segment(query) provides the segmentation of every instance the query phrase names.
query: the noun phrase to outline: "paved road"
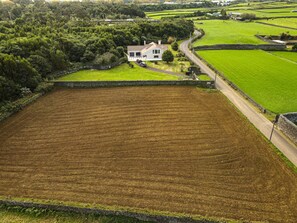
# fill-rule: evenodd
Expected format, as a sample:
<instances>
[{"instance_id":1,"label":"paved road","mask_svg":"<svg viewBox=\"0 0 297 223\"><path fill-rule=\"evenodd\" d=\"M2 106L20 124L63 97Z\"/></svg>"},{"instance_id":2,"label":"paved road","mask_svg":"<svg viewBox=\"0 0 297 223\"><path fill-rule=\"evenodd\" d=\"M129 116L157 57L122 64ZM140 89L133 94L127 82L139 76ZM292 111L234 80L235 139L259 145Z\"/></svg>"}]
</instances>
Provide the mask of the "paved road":
<instances>
[{"instance_id":1,"label":"paved road","mask_svg":"<svg viewBox=\"0 0 297 223\"><path fill-rule=\"evenodd\" d=\"M237 107L250 121L255 127L261 131L266 138L269 138L270 136L273 124L268 120L254 107L245 99L225 82L217 75L216 80L216 87ZM297 166L297 146L287 139L279 130L275 129L272 138L272 143L293 163ZM198 58L189 50L188 45L191 40L185 40L180 46L180 50L191 60L197 65L201 67L202 72L207 74L214 79L216 75L214 71L213 71L203 62Z\"/></svg>"}]
</instances>

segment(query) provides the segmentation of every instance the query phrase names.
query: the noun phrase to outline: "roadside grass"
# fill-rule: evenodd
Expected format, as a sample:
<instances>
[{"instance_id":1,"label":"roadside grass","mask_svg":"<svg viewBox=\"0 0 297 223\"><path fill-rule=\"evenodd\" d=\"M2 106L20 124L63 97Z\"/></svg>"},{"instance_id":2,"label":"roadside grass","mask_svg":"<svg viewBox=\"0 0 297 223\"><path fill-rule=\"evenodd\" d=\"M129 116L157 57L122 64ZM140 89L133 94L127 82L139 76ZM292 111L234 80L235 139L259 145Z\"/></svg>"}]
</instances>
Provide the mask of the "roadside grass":
<instances>
[{"instance_id":1,"label":"roadside grass","mask_svg":"<svg viewBox=\"0 0 297 223\"><path fill-rule=\"evenodd\" d=\"M218 70L248 95L265 108L275 113L281 113L297 111L297 93L296 89L297 83L296 72L297 68L297 64L281 59L277 56L271 54L260 50L247 50L243 51L237 50L211 50L209 51L202 51L196 52L201 56Z\"/></svg>"},{"instance_id":2,"label":"roadside grass","mask_svg":"<svg viewBox=\"0 0 297 223\"><path fill-rule=\"evenodd\" d=\"M244 22L229 20L204 20L202 24L195 23L195 26L204 30L205 32L205 36L195 42L194 42L193 46L209 45L220 44L263 44L267 43L259 39L255 36L256 34L269 35L278 35L284 32L288 32L292 35L297 35L297 30L293 30L261 24L253 22Z\"/></svg>"},{"instance_id":3,"label":"roadside grass","mask_svg":"<svg viewBox=\"0 0 297 223\"><path fill-rule=\"evenodd\" d=\"M270 53L284 59L289 60L293 62L297 63L297 52L281 51L271 51Z\"/></svg>"},{"instance_id":4,"label":"roadside grass","mask_svg":"<svg viewBox=\"0 0 297 223\"><path fill-rule=\"evenodd\" d=\"M134 68L130 68L127 64L123 64L121 65L116 67L109 70L84 70L73 73L62 77L57 80L68 81L117 81L117 80L121 81L126 80L177 80L178 78L177 76L166 74L148 70L149 69L142 68L134 64Z\"/></svg>"},{"instance_id":5,"label":"roadside grass","mask_svg":"<svg viewBox=\"0 0 297 223\"><path fill-rule=\"evenodd\" d=\"M205 74L200 74L202 75L198 75L199 80L205 81L212 80L209 76Z\"/></svg>"},{"instance_id":6,"label":"roadside grass","mask_svg":"<svg viewBox=\"0 0 297 223\"><path fill-rule=\"evenodd\" d=\"M110 222L118 223L122 222L129 223L151 223L147 221L141 221L134 218L119 216L106 216L94 214L81 214L69 212L53 211L44 209L32 208L24 208L17 206L12 206L0 205L0 222L11 223L48 223L52 222L59 223L112 223Z\"/></svg>"}]
</instances>

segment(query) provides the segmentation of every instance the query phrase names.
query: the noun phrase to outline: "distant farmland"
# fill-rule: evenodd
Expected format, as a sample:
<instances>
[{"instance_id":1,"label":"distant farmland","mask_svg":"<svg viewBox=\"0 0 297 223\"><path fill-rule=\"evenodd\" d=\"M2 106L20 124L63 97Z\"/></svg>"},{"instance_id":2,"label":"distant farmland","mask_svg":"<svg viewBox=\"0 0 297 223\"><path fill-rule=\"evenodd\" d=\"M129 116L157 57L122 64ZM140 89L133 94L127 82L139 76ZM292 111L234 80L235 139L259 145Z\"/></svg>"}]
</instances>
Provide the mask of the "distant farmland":
<instances>
[{"instance_id":1,"label":"distant farmland","mask_svg":"<svg viewBox=\"0 0 297 223\"><path fill-rule=\"evenodd\" d=\"M260 21L265 23L270 24L276 25L289 27L297 29L297 18L276 18L278 19L260 20ZM296 14L297 16L297 13Z\"/></svg>"},{"instance_id":2,"label":"distant farmland","mask_svg":"<svg viewBox=\"0 0 297 223\"><path fill-rule=\"evenodd\" d=\"M255 37L256 34L269 35L279 35L284 32L288 32L292 35L297 35L297 30L293 30L284 28L270 26L252 22L241 22L229 20L228 21L220 20L204 20L206 21L201 21L203 24L196 23L196 27L205 30L205 36L201 39L197 41L192 45L197 46L203 45L226 44L264 44L267 43Z\"/></svg>"},{"instance_id":3,"label":"distant farmland","mask_svg":"<svg viewBox=\"0 0 297 223\"><path fill-rule=\"evenodd\" d=\"M287 52L278 52L271 54L267 52L259 50L211 50L209 51L199 51L198 54L200 55L222 73L230 80L257 102L267 109L276 113L292 112L297 111L297 80L296 76L297 64L283 57L288 57L293 53L283 54ZM290 58L296 57L293 54Z\"/></svg>"},{"instance_id":4,"label":"distant farmland","mask_svg":"<svg viewBox=\"0 0 297 223\"><path fill-rule=\"evenodd\" d=\"M59 89L45 96L19 113L0 124L0 196L5 197L19 197L79 204L89 204L89 207L108 207L114 209L119 208L157 213L197 216L212 216L218 218L243 219L247 220L277 222L294 222L297 218L297 177L275 153L271 147L246 119L241 116L218 91L205 91L192 87L124 87L119 88L85 89Z\"/></svg>"}]
</instances>

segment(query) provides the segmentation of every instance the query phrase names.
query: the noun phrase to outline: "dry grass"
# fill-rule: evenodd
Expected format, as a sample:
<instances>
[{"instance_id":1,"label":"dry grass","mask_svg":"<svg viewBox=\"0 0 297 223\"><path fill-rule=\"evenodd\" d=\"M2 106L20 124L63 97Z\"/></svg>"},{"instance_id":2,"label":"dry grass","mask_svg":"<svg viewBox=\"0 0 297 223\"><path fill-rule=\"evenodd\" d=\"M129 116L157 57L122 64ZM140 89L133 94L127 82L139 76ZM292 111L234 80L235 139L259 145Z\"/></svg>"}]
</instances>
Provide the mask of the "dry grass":
<instances>
[{"instance_id":1,"label":"dry grass","mask_svg":"<svg viewBox=\"0 0 297 223\"><path fill-rule=\"evenodd\" d=\"M45 96L19 113L0 124L0 195L5 196L55 200L112 206L172 212L207 216L276 222L297 222L297 178L273 151L270 146L259 134L227 101L220 93L202 91L192 87L127 87L125 88L79 89L59 89Z\"/></svg>"}]
</instances>

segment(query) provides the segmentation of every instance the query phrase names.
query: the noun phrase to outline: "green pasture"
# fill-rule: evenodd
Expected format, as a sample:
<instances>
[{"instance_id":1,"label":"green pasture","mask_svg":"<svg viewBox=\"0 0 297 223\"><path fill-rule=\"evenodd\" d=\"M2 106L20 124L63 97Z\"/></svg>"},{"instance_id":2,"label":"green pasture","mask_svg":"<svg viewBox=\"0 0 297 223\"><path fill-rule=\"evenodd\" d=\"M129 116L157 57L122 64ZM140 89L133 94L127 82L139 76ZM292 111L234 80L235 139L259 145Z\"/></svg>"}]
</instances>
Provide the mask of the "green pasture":
<instances>
[{"instance_id":1,"label":"green pasture","mask_svg":"<svg viewBox=\"0 0 297 223\"><path fill-rule=\"evenodd\" d=\"M179 15L185 15L193 13L197 11L206 11L210 9L208 8L192 8L188 9L182 9L168 10L158 11L150 12L146 12L146 16L153 19L159 19L167 17L171 17Z\"/></svg>"},{"instance_id":2,"label":"green pasture","mask_svg":"<svg viewBox=\"0 0 297 223\"><path fill-rule=\"evenodd\" d=\"M297 72L297 64L279 57L268 52L257 50L211 50L207 51L202 51L196 52L227 77L231 81L257 102L267 109L273 112L278 113L292 112L297 111Z\"/></svg>"},{"instance_id":3,"label":"green pasture","mask_svg":"<svg viewBox=\"0 0 297 223\"><path fill-rule=\"evenodd\" d=\"M279 51L271 51L270 53L279 57L283 59L291 61L295 63L297 63L297 52L293 52ZM297 77L297 70L296 72L296 79ZM297 90L297 85L296 88Z\"/></svg>"},{"instance_id":4,"label":"green pasture","mask_svg":"<svg viewBox=\"0 0 297 223\"><path fill-rule=\"evenodd\" d=\"M257 15L255 16L259 18L274 17L281 17L292 16L296 16L297 18L297 12L292 12L293 10L297 10L297 6L293 6L295 7L276 8L270 9L253 9L247 8L249 9L231 10L227 10L228 14L229 12L242 13L251 13Z\"/></svg>"},{"instance_id":5,"label":"green pasture","mask_svg":"<svg viewBox=\"0 0 297 223\"><path fill-rule=\"evenodd\" d=\"M149 69L142 68L135 64L134 63L134 68L130 68L127 64L123 64L121 65L116 67L109 70L84 70L73 73L59 78L59 80L68 81L105 81L128 80L177 80L178 78L177 76L165 74L148 70Z\"/></svg>"},{"instance_id":6,"label":"green pasture","mask_svg":"<svg viewBox=\"0 0 297 223\"><path fill-rule=\"evenodd\" d=\"M267 43L255 37L256 34L269 35L278 35L284 32L288 32L293 35L297 35L297 30L294 30L283 28L266 25L253 22L243 22L231 20L206 20L201 24L195 23L195 26L204 30L206 35L199 40L198 40L192 45L196 46L203 45L226 44L264 44Z\"/></svg>"},{"instance_id":7,"label":"green pasture","mask_svg":"<svg viewBox=\"0 0 297 223\"><path fill-rule=\"evenodd\" d=\"M278 18L274 19L270 19L260 20L260 22L264 22L264 23L276 25L289 27L297 29L297 18Z\"/></svg>"}]
</instances>

